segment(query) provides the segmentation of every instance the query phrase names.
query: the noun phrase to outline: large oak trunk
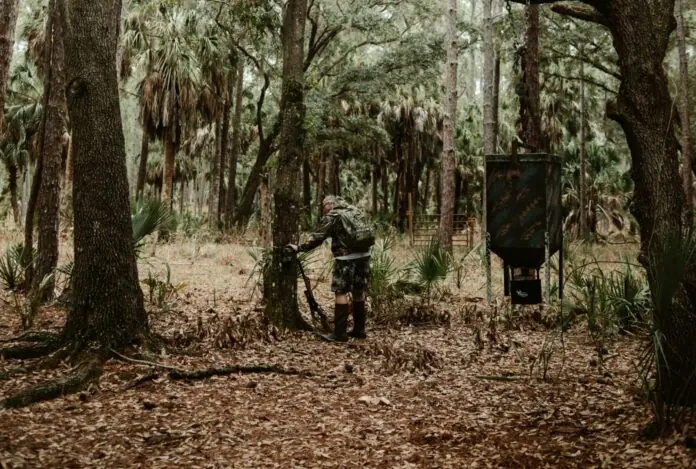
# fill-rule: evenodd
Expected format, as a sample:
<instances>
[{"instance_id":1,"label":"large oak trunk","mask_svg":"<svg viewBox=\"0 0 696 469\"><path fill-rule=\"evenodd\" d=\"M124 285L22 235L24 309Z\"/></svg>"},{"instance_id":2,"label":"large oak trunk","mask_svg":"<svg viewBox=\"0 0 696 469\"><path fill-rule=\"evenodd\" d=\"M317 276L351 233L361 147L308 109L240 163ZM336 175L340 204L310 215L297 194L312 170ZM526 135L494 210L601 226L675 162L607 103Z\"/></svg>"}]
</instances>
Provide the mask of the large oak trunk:
<instances>
[{"instance_id":1,"label":"large oak trunk","mask_svg":"<svg viewBox=\"0 0 696 469\"><path fill-rule=\"evenodd\" d=\"M121 7L121 0L58 0L62 7L66 65L67 99L69 115L73 130L74 179L73 183L74 231L74 266L72 276L72 306L65 326L65 338L84 344L93 341L106 348L117 348L134 342L148 333L148 321L138 280L137 266L133 248L125 149L120 110L116 63L116 55Z\"/></svg>"},{"instance_id":2,"label":"large oak trunk","mask_svg":"<svg viewBox=\"0 0 696 469\"><path fill-rule=\"evenodd\" d=\"M282 248L289 243L297 242L301 204L300 191L300 177L304 154L303 148L304 130L304 78L303 73L304 51L304 30L307 8L307 0L288 0L283 26L283 78L281 102L281 131L280 154L274 181L273 194L273 257L264 279L265 316L273 323L284 328L299 329L307 329L308 326L300 314L297 303L297 271L294 262L286 262Z\"/></svg>"},{"instance_id":3,"label":"large oak trunk","mask_svg":"<svg viewBox=\"0 0 696 469\"><path fill-rule=\"evenodd\" d=\"M33 293L49 299L53 292L54 281L47 282L44 291L40 290L43 279L55 270L58 260L58 239L60 199L60 188L63 148L64 123L66 112L65 88L64 51L59 9L54 7L51 31L52 36L50 66L47 106L45 111L46 131L42 148L43 169L38 199L39 227L38 237L37 268L32 287Z\"/></svg>"},{"instance_id":4,"label":"large oak trunk","mask_svg":"<svg viewBox=\"0 0 696 469\"><path fill-rule=\"evenodd\" d=\"M632 156L632 174L635 186L632 210L640 226L641 238L641 262L646 266L653 295L658 295L660 280L653 275L655 266L664 255L666 241L678 235L683 226L684 195L678 171L677 142L673 129L674 121L672 102L663 65L673 23L674 0L647 1L625 0L613 0L601 10L607 18L619 59L619 66L622 78L616 105L608 109L610 116L623 127ZM693 339L696 335L696 265L691 265L673 300L670 311L657 312L655 319L656 326L664 337L665 363L660 363L661 379L659 384L663 395L668 402L677 401L681 395L683 403L696 404L696 380L692 379L696 368L696 350L693 346Z\"/></svg>"}]
</instances>

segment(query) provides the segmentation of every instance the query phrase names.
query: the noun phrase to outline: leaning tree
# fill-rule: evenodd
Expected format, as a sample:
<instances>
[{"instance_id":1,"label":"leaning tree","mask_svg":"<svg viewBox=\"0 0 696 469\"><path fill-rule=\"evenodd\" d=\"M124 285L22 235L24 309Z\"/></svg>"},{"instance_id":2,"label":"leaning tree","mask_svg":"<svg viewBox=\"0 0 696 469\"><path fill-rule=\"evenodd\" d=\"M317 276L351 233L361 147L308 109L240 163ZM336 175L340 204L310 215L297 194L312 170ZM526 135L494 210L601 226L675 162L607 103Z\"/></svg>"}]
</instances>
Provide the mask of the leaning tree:
<instances>
[{"instance_id":1,"label":"leaning tree","mask_svg":"<svg viewBox=\"0 0 696 469\"><path fill-rule=\"evenodd\" d=\"M674 130L675 116L667 78L663 66L671 34L676 25L674 17L674 0L581 0L569 2L554 0L512 0L524 4L553 4L552 11L602 25L610 32L618 58L620 86L616 100L607 103L606 114L623 128L632 157L632 177L634 181L634 202L631 209L640 226L641 242L639 260L646 269L653 297L664 302L656 310L655 325L660 338L662 352L658 358L658 393L667 403L696 404L696 349L691 345L696 333L696 259L691 258L682 275L674 279L678 273L672 265L673 280L662 274L669 258L680 259L673 254L676 240L682 240L687 227L684 221L685 198L679 175L678 145ZM672 288L667 284L674 281Z\"/></svg>"}]
</instances>

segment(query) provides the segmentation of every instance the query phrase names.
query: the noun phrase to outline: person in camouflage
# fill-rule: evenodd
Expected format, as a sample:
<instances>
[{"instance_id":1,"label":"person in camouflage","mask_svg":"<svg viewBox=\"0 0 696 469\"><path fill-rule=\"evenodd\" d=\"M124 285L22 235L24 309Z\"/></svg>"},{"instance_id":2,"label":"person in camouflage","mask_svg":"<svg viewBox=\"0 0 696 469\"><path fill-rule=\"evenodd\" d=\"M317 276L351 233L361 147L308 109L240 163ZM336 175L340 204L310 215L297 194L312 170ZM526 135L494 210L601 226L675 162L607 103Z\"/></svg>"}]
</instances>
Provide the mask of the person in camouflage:
<instances>
[{"instance_id":1,"label":"person in camouflage","mask_svg":"<svg viewBox=\"0 0 696 469\"><path fill-rule=\"evenodd\" d=\"M347 341L349 336L360 339L366 339L365 324L365 291L368 285L370 276L370 250L373 240L356 244L353 236L349 233L342 218L360 218L364 220L362 212L358 213L359 209L347 203L343 198L336 196L327 196L323 201L323 216L318 228L313 232L309 241L298 246L289 245L294 251L310 251L323 243L327 238L331 238L331 248L334 259L333 277L331 289L335 294L334 330L331 334L323 335L324 339L332 341ZM347 332L347 323L350 309L347 293L352 293L354 327L352 331Z\"/></svg>"}]
</instances>

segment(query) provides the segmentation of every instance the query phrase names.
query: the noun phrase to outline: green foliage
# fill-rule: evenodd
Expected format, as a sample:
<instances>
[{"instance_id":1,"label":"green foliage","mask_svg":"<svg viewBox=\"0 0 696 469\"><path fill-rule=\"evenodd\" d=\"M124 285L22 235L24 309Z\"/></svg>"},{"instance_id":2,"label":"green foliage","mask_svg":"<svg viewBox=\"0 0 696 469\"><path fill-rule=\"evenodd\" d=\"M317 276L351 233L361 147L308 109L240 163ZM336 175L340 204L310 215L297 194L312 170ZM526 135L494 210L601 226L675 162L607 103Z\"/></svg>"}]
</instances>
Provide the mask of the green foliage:
<instances>
[{"instance_id":1,"label":"green foliage","mask_svg":"<svg viewBox=\"0 0 696 469\"><path fill-rule=\"evenodd\" d=\"M453 267L453 260L451 254L445 249L441 247L439 240L432 237L428 244L420 248L415 251L415 260L408 266L417 283L423 286L425 290L425 299L428 304L431 299L431 291L434 286L444 281Z\"/></svg>"},{"instance_id":2,"label":"green foliage","mask_svg":"<svg viewBox=\"0 0 696 469\"><path fill-rule=\"evenodd\" d=\"M393 237L384 237L379 239L371 249L370 270L370 283L368 289L368 294L371 300L372 310L375 314L379 315L384 314L387 307L391 305L399 293L396 282L398 281L398 268L393 257L390 252L394 245L395 241Z\"/></svg>"},{"instance_id":3,"label":"green foliage","mask_svg":"<svg viewBox=\"0 0 696 469\"><path fill-rule=\"evenodd\" d=\"M133 241L136 253L139 254L145 243L145 238L159 230L164 230L171 231L175 225L176 220L171 211L165 204L157 200L142 199L131 204L131 221L132 225Z\"/></svg>"},{"instance_id":4,"label":"green foliage","mask_svg":"<svg viewBox=\"0 0 696 469\"><path fill-rule=\"evenodd\" d=\"M174 300L176 295L187 285L183 282L174 285L171 280L171 270L169 265L165 263L165 271L164 278L149 271L146 279L142 281L148 288L148 302L163 311L165 311L169 308L169 304Z\"/></svg>"},{"instance_id":5,"label":"green foliage","mask_svg":"<svg viewBox=\"0 0 696 469\"><path fill-rule=\"evenodd\" d=\"M28 265L22 262L24 247L22 243L18 243L8 247L4 254L0 259L0 278L6 290L15 291L22 291L25 287L25 276ZM32 258L36 258L35 249Z\"/></svg>"}]
</instances>

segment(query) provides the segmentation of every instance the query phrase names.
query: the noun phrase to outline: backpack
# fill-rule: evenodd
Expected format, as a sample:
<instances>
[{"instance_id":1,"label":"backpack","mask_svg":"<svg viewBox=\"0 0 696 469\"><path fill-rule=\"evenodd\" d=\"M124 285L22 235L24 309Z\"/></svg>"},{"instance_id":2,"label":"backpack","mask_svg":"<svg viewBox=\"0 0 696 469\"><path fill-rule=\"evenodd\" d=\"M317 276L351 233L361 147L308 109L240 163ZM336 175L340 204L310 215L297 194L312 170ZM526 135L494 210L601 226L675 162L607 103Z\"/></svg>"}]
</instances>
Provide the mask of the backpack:
<instances>
[{"instance_id":1,"label":"backpack","mask_svg":"<svg viewBox=\"0 0 696 469\"><path fill-rule=\"evenodd\" d=\"M346 235L346 242L349 248L356 252L367 252L375 242L375 236L374 229L371 222L365 214L355 206L349 206L338 210L339 216Z\"/></svg>"}]
</instances>

